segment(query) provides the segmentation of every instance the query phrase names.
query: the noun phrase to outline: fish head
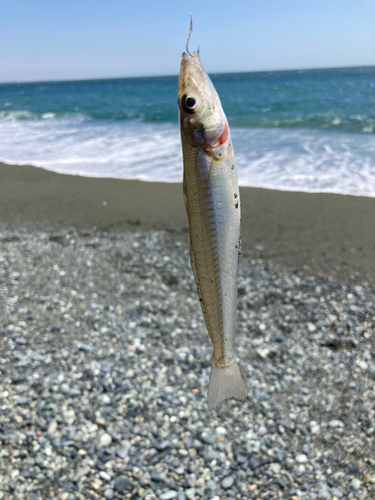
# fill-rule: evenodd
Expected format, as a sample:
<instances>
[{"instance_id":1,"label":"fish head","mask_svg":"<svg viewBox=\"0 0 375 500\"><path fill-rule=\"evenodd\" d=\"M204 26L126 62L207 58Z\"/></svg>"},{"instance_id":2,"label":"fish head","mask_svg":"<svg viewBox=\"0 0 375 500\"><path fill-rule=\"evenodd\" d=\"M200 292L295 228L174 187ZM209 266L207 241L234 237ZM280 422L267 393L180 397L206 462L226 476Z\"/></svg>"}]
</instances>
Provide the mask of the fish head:
<instances>
[{"instance_id":1,"label":"fish head","mask_svg":"<svg viewBox=\"0 0 375 500\"><path fill-rule=\"evenodd\" d=\"M221 156L220 150L230 145L229 130L227 120L221 105L220 99L209 77L203 67L198 52L194 52L191 56L185 53L182 54L181 68L179 77L178 88L178 101L181 133L192 146L198 146L207 152L211 152Z\"/></svg>"}]
</instances>

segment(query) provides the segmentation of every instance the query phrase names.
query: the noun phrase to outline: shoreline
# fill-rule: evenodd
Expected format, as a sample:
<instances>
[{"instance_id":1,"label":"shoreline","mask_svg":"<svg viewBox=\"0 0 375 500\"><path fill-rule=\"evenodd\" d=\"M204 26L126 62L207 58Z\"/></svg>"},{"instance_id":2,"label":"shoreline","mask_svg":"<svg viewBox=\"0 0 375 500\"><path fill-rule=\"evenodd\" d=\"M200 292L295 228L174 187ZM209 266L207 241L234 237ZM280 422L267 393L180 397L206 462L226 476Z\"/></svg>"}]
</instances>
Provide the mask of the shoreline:
<instances>
[{"instance_id":1,"label":"shoreline","mask_svg":"<svg viewBox=\"0 0 375 500\"><path fill-rule=\"evenodd\" d=\"M375 198L326 193L309 193L290 191L281 191L240 186L242 214L242 232L243 254L255 252L258 257L275 259L292 268L301 267L346 278L353 274L361 279L375 281ZM54 173L39 167L0 164L0 219L7 221L32 222L38 224L46 222L56 227L73 226L84 229L95 226L100 229L117 228L123 231L159 229L176 235L188 244L188 223L184 205L181 184L107 178L93 178Z\"/></svg>"}]
</instances>

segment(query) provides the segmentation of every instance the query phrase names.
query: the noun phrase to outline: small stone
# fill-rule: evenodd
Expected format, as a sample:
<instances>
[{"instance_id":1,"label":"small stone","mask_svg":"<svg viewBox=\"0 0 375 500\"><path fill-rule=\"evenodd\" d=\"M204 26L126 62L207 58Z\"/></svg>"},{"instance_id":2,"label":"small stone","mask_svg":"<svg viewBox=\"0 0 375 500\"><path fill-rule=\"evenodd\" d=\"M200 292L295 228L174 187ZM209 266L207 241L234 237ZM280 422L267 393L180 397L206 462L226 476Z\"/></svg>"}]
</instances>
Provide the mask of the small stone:
<instances>
[{"instance_id":1,"label":"small stone","mask_svg":"<svg viewBox=\"0 0 375 500\"><path fill-rule=\"evenodd\" d=\"M106 363L102 363L101 366L101 371L104 373L109 373L111 372L113 367L112 366L111 364Z\"/></svg>"},{"instance_id":2,"label":"small stone","mask_svg":"<svg viewBox=\"0 0 375 500\"><path fill-rule=\"evenodd\" d=\"M16 488L16 483L13 481L9 481L8 486L9 490L13 492Z\"/></svg>"},{"instance_id":3,"label":"small stone","mask_svg":"<svg viewBox=\"0 0 375 500\"><path fill-rule=\"evenodd\" d=\"M224 435L228 432L227 431L224 427L218 426L215 430L218 435Z\"/></svg>"},{"instance_id":4,"label":"small stone","mask_svg":"<svg viewBox=\"0 0 375 500\"><path fill-rule=\"evenodd\" d=\"M218 455L218 452L214 450L209 450L211 451L207 452L206 459L207 461L211 461L215 459L217 459Z\"/></svg>"},{"instance_id":5,"label":"small stone","mask_svg":"<svg viewBox=\"0 0 375 500\"><path fill-rule=\"evenodd\" d=\"M108 447L112 442L112 438L110 434L106 433L105 433L101 435L99 441L99 446L103 448L104 447Z\"/></svg>"},{"instance_id":6,"label":"small stone","mask_svg":"<svg viewBox=\"0 0 375 500\"><path fill-rule=\"evenodd\" d=\"M294 460L292 458L288 457L287 457L285 461L286 468L287 467L290 471L293 468L294 464Z\"/></svg>"},{"instance_id":7,"label":"small stone","mask_svg":"<svg viewBox=\"0 0 375 500\"><path fill-rule=\"evenodd\" d=\"M60 392L64 394L69 394L69 393L71 390L70 385L66 383L62 383L60 386Z\"/></svg>"},{"instance_id":8,"label":"small stone","mask_svg":"<svg viewBox=\"0 0 375 500\"><path fill-rule=\"evenodd\" d=\"M91 424L88 424L87 428L87 432L90 434L95 433L97 432L98 428L97 424L89 423Z\"/></svg>"},{"instance_id":9,"label":"small stone","mask_svg":"<svg viewBox=\"0 0 375 500\"><path fill-rule=\"evenodd\" d=\"M17 400L17 404L22 405L24 405L28 403L29 402L29 398L25 397L19 397Z\"/></svg>"},{"instance_id":10,"label":"small stone","mask_svg":"<svg viewBox=\"0 0 375 500\"><path fill-rule=\"evenodd\" d=\"M91 468L88 466L86 466L78 469L73 479L74 482L78 482L83 476L85 476L90 472Z\"/></svg>"},{"instance_id":11,"label":"small stone","mask_svg":"<svg viewBox=\"0 0 375 500\"><path fill-rule=\"evenodd\" d=\"M159 474L152 474L151 476L151 480L157 483L163 482L163 479L161 475Z\"/></svg>"},{"instance_id":12,"label":"small stone","mask_svg":"<svg viewBox=\"0 0 375 500\"><path fill-rule=\"evenodd\" d=\"M304 454L298 454L295 458L295 460L299 463L303 463L307 462L307 456Z\"/></svg>"},{"instance_id":13,"label":"small stone","mask_svg":"<svg viewBox=\"0 0 375 500\"><path fill-rule=\"evenodd\" d=\"M175 498L177 496L178 492L174 490L169 490L159 496L160 500L171 500Z\"/></svg>"},{"instance_id":14,"label":"small stone","mask_svg":"<svg viewBox=\"0 0 375 500\"><path fill-rule=\"evenodd\" d=\"M208 490L215 490L217 488L217 484L214 480L210 480L208 481L207 481L206 485L205 485Z\"/></svg>"},{"instance_id":15,"label":"small stone","mask_svg":"<svg viewBox=\"0 0 375 500\"><path fill-rule=\"evenodd\" d=\"M353 478L350 484L351 484L351 488L355 490L358 490L360 488L361 484L360 480L357 478Z\"/></svg>"},{"instance_id":16,"label":"small stone","mask_svg":"<svg viewBox=\"0 0 375 500\"><path fill-rule=\"evenodd\" d=\"M342 421L334 419L335 420L331 420L328 425L332 428L343 427L344 427L344 423Z\"/></svg>"},{"instance_id":17,"label":"small stone","mask_svg":"<svg viewBox=\"0 0 375 500\"><path fill-rule=\"evenodd\" d=\"M104 419L100 417L98 417L97 419L96 417L95 423L99 426L105 426L106 424L106 423L105 419Z\"/></svg>"},{"instance_id":18,"label":"small stone","mask_svg":"<svg viewBox=\"0 0 375 500\"><path fill-rule=\"evenodd\" d=\"M260 465L259 461L256 459L252 457L253 458L250 458L249 462L248 462L251 469L253 470L259 467Z\"/></svg>"},{"instance_id":19,"label":"small stone","mask_svg":"<svg viewBox=\"0 0 375 500\"><path fill-rule=\"evenodd\" d=\"M196 494L196 489L193 487L188 489L184 492L186 496L189 500L193 500L195 498Z\"/></svg>"},{"instance_id":20,"label":"small stone","mask_svg":"<svg viewBox=\"0 0 375 500\"><path fill-rule=\"evenodd\" d=\"M110 481L111 480L111 476L106 472L104 471L100 471L99 474L100 477L106 481Z\"/></svg>"},{"instance_id":21,"label":"small stone","mask_svg":"<svg viewBox=\"0 0 375 500\"><path fill-rule=\"evenodd\" d=\"M259 428L258 433L261 435L265 435L267 432L267 428L263 425L262 424Z\"/></svg>"},{"instance_id":22,"label":"small stone","mask_svg":"<svg viewBox=\"0 0 375 500\"><path fill-rule=\"evenodd\" d=\"M104 491L104 497L108 500L112 500L112 499L114 495L114 490L110 488Z\"/></svg>"},{"instance_id":23,"label":"small stone","mask_svg":"<svg viewBox=\"0 0 375 500\"><path fill-rule=\"evenodd\" d=\"M271 351L267 348L257 348L256 351L257 355L262 359L266 359L270 352Z\"/></svg>"},{"instance_id":24,"label":"small stone","mask_svg":"<svg viewBox=\"0 0 375 500\"><path fill-rule=\"evenodd\" d=\"M234 483L234 479L233 476L227 476L222 480L221 484L224 489L228 489L231 488Z\"/></svg>"},{"instance_id":25,"label":"small stone","mask_svg":"<svg viewBox=\"0 0 375 500\"><path fill-rule=\"evenodd\" d=\"M123 475L118 477L117 477L114 484L114 490L118 492L119 493L123 493L126 491L131 489L131 483L128 477Z\"/></svg>"},{"instance_id":26,"label":"small stone","mask_svg":"<svg viewBox=\"0 0 375 500\"><path fill-rule=\"evenodd\" d=\"M111 453L107 453L105 450L98 456L98 458L100 461L100 462L104 464L111 460Z\"/></svg>"},{"instance_id":27,"label":"small stone","mask_svg":"<svg viewBox=\"0 0 375 500\"><path fill-rule=\"evenodd\" d=\"M127 457L128 453L128 448L122 448L116 451L117 458L123 459Z\"/></svg>"},{"instance_id":28,"label":"small stone","mask_svg":"<svg viewBox=\"0 0 375 500\"><path fill-rule=\"evenodd\" d=\"M251 492L255 491L257 488L257 484L253 483L255 484L253 484L248 487L248 491Z\"/></svg>"},{"instance_id":29,"label":"small stone","mask_svg":"<svg viewBox=\"0 0 375 500\"><path fill-rule=\"evenodd\" d=\"M215 440L215 436L211 434L204 432L200 435L200 439L203 443L208 444L213 444L213 443Z\"/></svg>"},{"instance_id":30,"label":"small stone","mask_svg":"<svg viewBox=\"0 0 375 500\"><path fill-rule=\"evenodd\" d=\"M92 351L92 350L91 346L90 346L86 344L80 344L79 346L79 350L84 352L88 352Z\"/></svg>"},{"instance_id":31,"label":"small stone","mask_svg":"<svg viewBox=\"0 0 375 500\"><path fill-rule=\"evenodd\" d=\"M156 450L160 451L164 451L166 449L171 447L172 445L172 443L170 441L166 440L156 444L155 446Z\"/></svg>"},{"instance_id":32,"label":"small stone","mask_svg":"<svg viewBox=\"0 0 375 500\"><path fill-rule=\"evenodd\" d=\"M57 428L57 423L55 419L53 419L48 426L47 431L48 433L52 434L56 432Z\"/></svg>"},{"instance_id":33,"label":"small stone","mask_svg":"<svg viewBox=\"0 0 375 500\"><path fill-rule=\"evenodd\" d=\"M287 486L283 479L281 478L276 478L274 482L280 486L280 488L285 489Z\"/></svg>"},{"instance_id":34,"label":"small stone","mask_svg":"<svg viewBox=\"0 0 375 500\"><path fill-rule=\"evenodd\" d=\"M70 495L70 493L68 492L63 492L59 495L59 499L62 500L68 500Z\"/></svg>"},{"instance_id":35,"label":"small stone","mask_svg":"<svg viewBox=\"0 0 375 500\"><path fill-rule=\"evenodd\" d=\"M370 482L372 481L372 477L371 475L367 473L368 474L364 474L364 479L366 482Z\"/></svg>"},{"instance_id":36,"label":"small stone","mask_svg":"<svg viewBox=\"0 0 375 500\"><path fill-rule=\"evenodd\" d=\"M270 471L276 474L278 474L279 473L281 469L281 465L278 463L272 463L269 468Z\"/></svg>"},{"instance_id":37,"label":"small stone","mask_svg":"<svg viewBox=\"0 0 375 500\"><path fill-rule=\"evenodd\" d=\"M18 415L16 415L15 418L16 423L20 424L24 421L23 420L22 416Z\"/></svg>"},{"instance_id":38,"label":"small stone","mask_svg":"<svg viewBox=\"0 0 375 500\"><path fill-rule=\"evenodd\" d=\"M247 457L241 454L236 454L236 459L237 463L241 465L245 463L246 463L247 459Z\"/></svg>"}]
</instances>

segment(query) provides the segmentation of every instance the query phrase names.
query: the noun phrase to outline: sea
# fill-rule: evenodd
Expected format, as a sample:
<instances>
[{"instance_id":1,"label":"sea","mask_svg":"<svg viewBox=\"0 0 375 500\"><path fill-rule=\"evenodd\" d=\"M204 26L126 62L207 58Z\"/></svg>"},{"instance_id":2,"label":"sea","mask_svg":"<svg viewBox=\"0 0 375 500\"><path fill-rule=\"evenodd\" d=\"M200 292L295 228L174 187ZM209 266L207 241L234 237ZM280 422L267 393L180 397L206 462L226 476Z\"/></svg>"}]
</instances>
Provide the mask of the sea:
<instances>
[{"instance_id":1,"label":"sea","mask_svg":"<svg viewBox=\"0 0 375 500\"><path fill-rule=\"evenodd\" d=\"M211 75L229 122L237 161L240 185L295 191L340 193L375 197L375 67L357 67L353 68L218 74ZM31 164L61 173L85 176L136 179L148 181L180 182L182 178L182 160L177 111L177 76L0 84L0 161L15 164Z\"/></svg>"}]
</instances>

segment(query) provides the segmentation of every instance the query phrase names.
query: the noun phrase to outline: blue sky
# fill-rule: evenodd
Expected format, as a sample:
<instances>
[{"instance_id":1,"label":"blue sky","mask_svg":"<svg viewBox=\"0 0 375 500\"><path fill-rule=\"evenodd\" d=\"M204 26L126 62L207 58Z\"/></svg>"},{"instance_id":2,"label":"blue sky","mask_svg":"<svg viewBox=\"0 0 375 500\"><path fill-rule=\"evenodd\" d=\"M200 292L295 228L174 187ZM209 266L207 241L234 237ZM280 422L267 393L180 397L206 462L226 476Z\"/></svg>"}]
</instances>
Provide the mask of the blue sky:
<instances>
[{"instance_id":1,"label":"blue sky","mask_svg":"<svg viewBox=\"0 0 375 500\"><path fill-rule=\"evenodd\" d=\"M189 22L189 12L193 13L194 27L190 49L195 50L200 44L202 60L208 72L222 72L375 65L375 0L247 0L188 0L184 1L170 0L0 0L0 81L27 81L160 75L178 74L181 54L186 44Z\"/></svg>"}]
</instances>

